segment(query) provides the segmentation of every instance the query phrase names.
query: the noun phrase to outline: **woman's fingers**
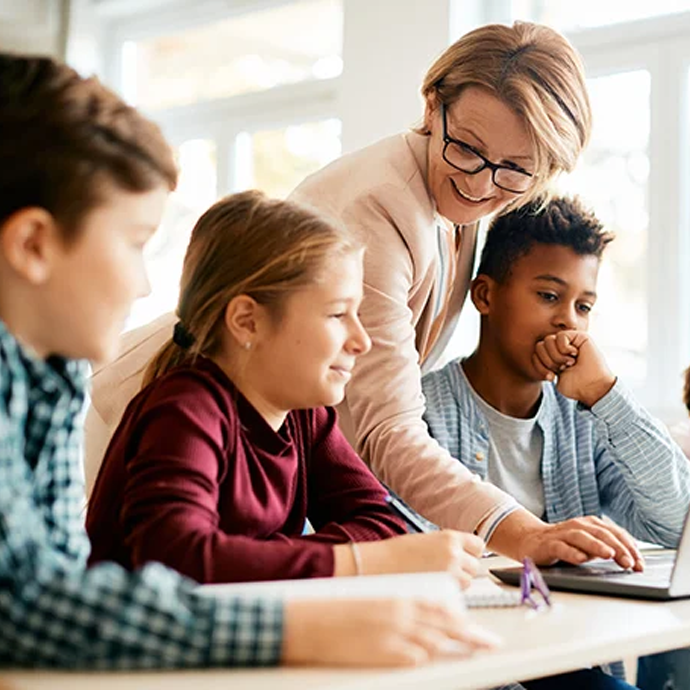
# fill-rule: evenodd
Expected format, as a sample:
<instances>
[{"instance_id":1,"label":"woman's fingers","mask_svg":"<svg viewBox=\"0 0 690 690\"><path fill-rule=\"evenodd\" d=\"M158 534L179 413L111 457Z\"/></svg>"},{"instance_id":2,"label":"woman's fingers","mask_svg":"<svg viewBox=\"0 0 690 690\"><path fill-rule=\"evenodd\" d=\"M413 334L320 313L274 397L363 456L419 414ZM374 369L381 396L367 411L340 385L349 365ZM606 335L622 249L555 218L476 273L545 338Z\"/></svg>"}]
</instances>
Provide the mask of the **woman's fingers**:
<instances>
[{"instance_id":1,"label":"woman's fingers","mask_svg":"<svg viewBox=\"0 0 690 690\"><path fill-rule=\"evenodd\" d=\"M604 530L595 532L600 538L615 549L616 553L613 557L622 567L632 567L636 570L644 570L644 560L638 548L634 538L624 529L613 523L605 521L595 516L584 518L592 529ZM627 565L622 561L628 556L632 562Z\"/></svg>"},{"instance_id":2,"label":"woman's fingers","mask_svg":"<svg viewBox=\"0 0 690 690\"><path fill-rule=\"evenodd\" d=\"M558 559L573 563L582 563L593 558L613 558L621 567L642 570L645 565L632 537L620 527L607 523L596 517L585 517L570 520L552 526L545 538L541 555L542 562L549 562L554 556Z\"/></svg>"},{"instance_id":3,"label":"woman's fingers","mask_svg":"<svg viewBox=\"0 0 690 690\"><path fill-rule=\"evenodd\" d=\"M574 564L581 564L592 558L589 553L574 546L568 541L567 536L562 533L554 533L544 537L539 544L532 556L533 560L539 565L550 565L558 561L562 561Z\"/></svg>"}]
</instances>

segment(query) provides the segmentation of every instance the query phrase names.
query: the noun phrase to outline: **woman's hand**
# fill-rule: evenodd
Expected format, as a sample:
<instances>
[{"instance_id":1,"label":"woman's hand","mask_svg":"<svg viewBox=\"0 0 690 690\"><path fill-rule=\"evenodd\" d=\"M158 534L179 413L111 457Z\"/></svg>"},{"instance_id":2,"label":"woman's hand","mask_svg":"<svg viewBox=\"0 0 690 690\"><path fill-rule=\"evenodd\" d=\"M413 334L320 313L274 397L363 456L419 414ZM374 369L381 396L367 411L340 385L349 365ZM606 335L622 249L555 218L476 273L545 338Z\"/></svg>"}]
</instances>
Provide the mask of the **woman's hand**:
<instances>
[{"instance_id":1,"label":"woman's hand","mask_svg":"<svg viewBox=\"0 0 690 690\"><path fill-rule=\"evenodd\" d=\"M614 559L621 567L640 571L644 569L644 561L636 545L634 538L623 528L594 516L579 517L553 524L544 523L526 511L522 510L511 514L498 525L489 543L490 547L497 552L519 560L526 556L531 557L537 565L549 565L561 560L575 564L581 564L594 558Z\"/></svg>"},{"instance_id":2,"label":"woman's hand","mask_svg":"<svg viewBox=\"0 0 690 690\"><path fill-rule=\"evenodd\" d=\"M463 588L468 586L479 570L479 559L483 553L484 543L480 538L473 535L452 530L420 534L411 534L374 542L357 543L357 548L360 554L362 573L367 575L384 573L411 572L446 571L452 574ZM334 546L335 558L335 568L334 575L355 575L355 568L350 544Z\"/></svg>"},{"instance_id":3,"label":"woman's hand","mask_svg":"<svg viewBox=\"0 0 690 690\"><path fill-rule=\"evenodd\" d=\"M624 529L614 524L606 522L595 516L576 518L559 523L547 525L523 541L524 555L530 555L537 564L551 564L559 560L580 564L594 558L612 558L622 567L641 571L644 567L644 562L632 536Z\"/></svg>"},{"instance_id":4,"label":"woman's hand","mask_svg":"<svg viewBox=\"0 0 690 690\"><path fill-rule=\"evenodd\" d=\"M286 602L282 663L293 665L364 666L413 666L425 663L436 657L451 654L466 655L480 649L491 649L499 643L498 638L476 626L469 624L462 610L423 600L399 599L348 600L345 606L343 600L295 600Z\"/></svg>"}]
</instances>

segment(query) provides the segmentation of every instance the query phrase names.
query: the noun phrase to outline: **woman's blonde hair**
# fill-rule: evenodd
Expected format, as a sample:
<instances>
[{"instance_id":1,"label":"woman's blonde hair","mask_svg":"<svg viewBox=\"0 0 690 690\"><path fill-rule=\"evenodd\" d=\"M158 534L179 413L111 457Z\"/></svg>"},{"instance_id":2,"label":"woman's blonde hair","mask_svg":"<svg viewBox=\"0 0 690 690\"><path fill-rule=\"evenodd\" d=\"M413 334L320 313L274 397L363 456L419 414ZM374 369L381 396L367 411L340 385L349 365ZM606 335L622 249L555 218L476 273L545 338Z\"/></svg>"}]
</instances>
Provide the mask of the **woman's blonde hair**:
<instances>
[{"instance_id":1,"label":"woman's blonde hair","mask_svg":"<svg viewBox=\"0 0 690 690\"><path fill-rule=\"evenodd\" d=\"M323 278L327 259L363 249L362 243L345 225L294 202L272 199L257 191L249 191L228 196L217 202L201 216L194 227L184 261L178 304L176 312L180 320L174 337L163 346L147 367L144 376L143 387L179 364L192 360L200 354L211 355L219 350L226 305L237 295L247 295L268 308L272 317L279 320L285 299L288 295Z\"/></svg>"},{"instance_id":2,"label":"woman's blonde hair","mask_svg":"<svg viewBox=\"0 0 690 690\"><path fill-rule=\"evenodd\" d=\"M516 22L511 26L495 24L483 26L468 33L448 48L427 71L421 90L428 106L436 107L441 103L449 106L457 100L465 88L472 85L487 88L523 120L536 152L536 184L526 193L517 198L510 208L524 205L540 197L549 197L549 184L559 172L573 170L581 152L588 142L591 130L591 111L585 83L583 64L577 52L563 36L549 27L526 22ZM425 134L431 133L426 125L416 131Z\"/></svg>"}]
</instances>

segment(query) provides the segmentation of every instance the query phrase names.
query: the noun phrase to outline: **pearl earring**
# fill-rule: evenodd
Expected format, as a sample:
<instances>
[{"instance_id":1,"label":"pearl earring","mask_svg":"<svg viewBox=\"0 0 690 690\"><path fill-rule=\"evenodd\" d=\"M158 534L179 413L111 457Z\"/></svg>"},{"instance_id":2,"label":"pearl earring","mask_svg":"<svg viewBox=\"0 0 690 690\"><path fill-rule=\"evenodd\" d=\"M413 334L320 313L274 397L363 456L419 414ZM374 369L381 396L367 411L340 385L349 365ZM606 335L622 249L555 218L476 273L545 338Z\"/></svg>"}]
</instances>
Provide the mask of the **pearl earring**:
<instances>
[{"instance_id":1,"label":"pearl earring","mask_svg":"<svg viewBox=\"0 0 690 690\"><path fill-rule=\"evenodd\" d=\"M246 350L250 350L251 346L251 342L250 341L246 341L244 344L244 349Z\"/></svg>"}]
</instances>

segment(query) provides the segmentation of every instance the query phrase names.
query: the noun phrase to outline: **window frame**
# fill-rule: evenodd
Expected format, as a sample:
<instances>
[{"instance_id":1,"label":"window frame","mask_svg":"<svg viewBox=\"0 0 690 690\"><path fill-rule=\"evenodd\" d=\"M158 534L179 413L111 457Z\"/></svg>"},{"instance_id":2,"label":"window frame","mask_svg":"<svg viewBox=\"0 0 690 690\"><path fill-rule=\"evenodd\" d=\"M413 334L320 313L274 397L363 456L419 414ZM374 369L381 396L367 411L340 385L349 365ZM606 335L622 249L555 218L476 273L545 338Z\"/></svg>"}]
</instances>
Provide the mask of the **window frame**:
<instances>
[{"instance_id":1,"label":"window frame","mask_svg":"<svg viewBox=\"0 0 690 690\"><path fill-rule=\"evenodd\" d=\"M187 105L146 111L161 127L168 141L175 147L190 139L210 139L216 142L218 168L217 173L217 196L238 190L234 172L235 142L239 133L281 128L338 117L338 98L341 76L330 79L309 81L275 87L269 90L210 100ZM117 10L111 0L102 3L110 8L112 14L107 26L105 42L104 79L119 91L123 88L122 49L126 41L140 41L263 10L291 4L295 0L238 0L230 4L216 0L201 0L197 2L180 4L163 0L142 0L143 7L135 11L124 4Z\"/></svg>"},{"instance_id":2,"label":"window frame","mask_svg":"<svg viewBox=\"0 0 690 690\"><path fill-rule=\"evenodd\" d=\"M684 369L690 365L690 266L684 266L690 256L690 155L681 153L690 151L690 112L688 105L690 86L690 11L679 13L563 32L584 58L588 79L639 69L648 70L651 82L649 147L650 167L648 194L649 204L648 247L646 266L648 291L647 298L647 375L642 385L633 389L641 401L654 414L668 422L684 418L688 415L681 402ZM512 17L510 0L487 0L483 20L508 22L529 17Z\"/></svg>"}]
</instances>

